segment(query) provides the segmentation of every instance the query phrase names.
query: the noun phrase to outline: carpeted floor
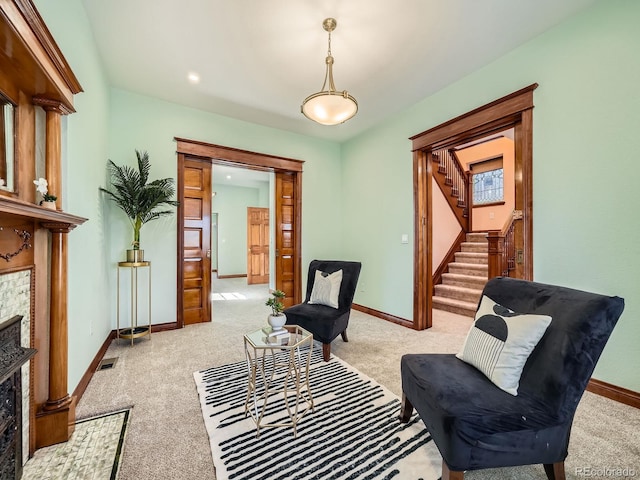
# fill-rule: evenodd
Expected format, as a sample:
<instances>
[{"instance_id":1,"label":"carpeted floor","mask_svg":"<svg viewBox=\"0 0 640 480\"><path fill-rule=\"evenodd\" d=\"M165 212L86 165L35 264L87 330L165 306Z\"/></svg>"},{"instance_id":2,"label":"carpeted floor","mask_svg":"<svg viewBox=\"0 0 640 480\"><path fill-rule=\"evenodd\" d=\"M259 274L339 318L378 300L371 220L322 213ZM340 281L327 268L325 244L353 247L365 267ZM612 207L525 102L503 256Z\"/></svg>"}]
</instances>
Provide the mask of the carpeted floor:
<instances>
[{"instance_id":1,"label":"carpeted floor","mask_svg":"<svg viewBox=\"0 0 640 480\"><path fill-rule=\"evenodd\" d=\"M193 372L216 366L244 360L242 334L265 325L268 309L264 304L268 294L265 286L247 286L245 278L214 281L214 293L239 293L247 298L212 301L213 322L151 335L151 340L141 339L131 348L128 343L112 343L105 357L119 357L114 369L96 372L77 408L77 416L84 417L133 405L136 413L130 420L119 475L119 480L198 480L215 478L211 452L193 379ZM401 392L399 367L401 354L412 352L457 352L464 340L472 319L438 311L434 312L434 328L418 332L354 311L351 315L348 344L337 338L331 352L400 396ZM578 408L573 428L569 456L566 463L568 479L587 478L582 474L576 474L576 469L633 468L640 474L640 411L587 392ZM546 479L541 466L471 472L464 477L470 480L515 479L513 480Z\"/></svg>"},{"instance_id":2,"label":"carpeted floor","mask_svg":"<svg viewBox=\"0 0 640 480\"><path fill-rule=\"evenodd\" d=\"M278 479L363 480L402 478L437 480L441 474L440 454L416 412L407 424L398 422L400 399L385 388L335 356L325 363L321 349L312 349L308 374L311 394L302 397L304 403L296 405L296 388L294 379L286 375L289 355L287 350L265 356L266 371L272 372L273 362L280 364L269 381L268 394L264 388L264 383L258 378L254 402L247 398L247 363L243 361L215 367L194 373L204 420L210 440L218 480L274 480ZM271 424L291 423L291 416L312 403L314 408L300 417L295 433L292 426L263 426ZM300 350L301 365L305 365L309 347ZM246 399L250 408L256 408L252 419L245 414ZM262 427L258 436L254 419L259 419ZM285 379L287 384L286 404L283 395ZM308 377L303 366L302 379Z\"/></svg>"}]
</instances>

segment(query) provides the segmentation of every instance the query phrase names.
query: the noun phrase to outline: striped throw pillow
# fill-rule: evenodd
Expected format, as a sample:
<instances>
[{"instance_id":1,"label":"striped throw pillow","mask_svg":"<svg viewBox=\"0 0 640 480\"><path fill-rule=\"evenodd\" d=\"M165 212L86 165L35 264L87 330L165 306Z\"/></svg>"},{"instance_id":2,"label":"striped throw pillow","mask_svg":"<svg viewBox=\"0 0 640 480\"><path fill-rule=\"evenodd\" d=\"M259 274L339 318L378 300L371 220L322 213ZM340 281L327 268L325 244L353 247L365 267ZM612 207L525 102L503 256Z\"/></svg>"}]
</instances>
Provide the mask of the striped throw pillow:
<instances>
[{"instance_id":1,"label":"striped throw pillow","mask_svg":"<svg viewBox=\"0 0 640 480\"><path fill-rule=\"evenodd\" d=\"M510 394L516 396L522 371L529 356L545 332L552 319L549 315L520 314L498 304L488 297L484 295L475 316L475 321L468 334L461 352L455 355L460 359L474 366L498 387Z\"/></svg>"}]
</instances>

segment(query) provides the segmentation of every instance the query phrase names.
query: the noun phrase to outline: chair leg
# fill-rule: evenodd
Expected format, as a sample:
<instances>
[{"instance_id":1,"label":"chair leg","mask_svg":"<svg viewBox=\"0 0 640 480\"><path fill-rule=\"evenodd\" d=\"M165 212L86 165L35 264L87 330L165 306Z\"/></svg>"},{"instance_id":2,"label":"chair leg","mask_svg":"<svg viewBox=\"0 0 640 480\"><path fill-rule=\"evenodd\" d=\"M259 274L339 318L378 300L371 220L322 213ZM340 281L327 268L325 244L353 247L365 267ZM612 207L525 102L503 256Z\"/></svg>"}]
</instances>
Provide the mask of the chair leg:
<instances>
[{"instance_id":1,"label":"chair leg","mask_svg":"<svg viewBox=\"0 0 640 480\"><path fill-rule=\"evenodd\" d=\"M399 419L401 423L407 423L410 419L413 412L414 407L403 392L401 410Z\"/></svg>"},{"instance_id":2,"label":"chair leg","mask_svg":"<svg viewBox=\"0 0 640 480\"><path fill-rule=\"evenodd\" d=\"M549 480L565 480L565 473L564 462L557 462L553 464L544 464L545 472Z\"/></svg>"},{"instance_id":3,"label":"chair leg","mask_svg":"<svg viewBox=\"0 0 640 480\"><path fill-rule=\"evenodd\" d=\"M464 471L451 471L445 461L443 459L442 464L442 473L441 480L464 480Z\"/></svg>"},{"instance_id":4,"label":"chair leg","mask_svg":"<svg viewBox=\"0 0 640 480\"><path fill-rule=\"evenodd\" d=\"M346 328L341 334L342 338L344 342L348 342L350 340L348 340Z\"/></svg>"},{"instance_id":5,"label":"chair leg","mask_svg":"<svg viewBox=\"0 0 640 480\"><path fill-rule=\"evenodd\" d=\"M329 343L323 343L323 358L325 362L328 362L330 360L330 356L331 344Z\"/></svg>"}]
</instances>

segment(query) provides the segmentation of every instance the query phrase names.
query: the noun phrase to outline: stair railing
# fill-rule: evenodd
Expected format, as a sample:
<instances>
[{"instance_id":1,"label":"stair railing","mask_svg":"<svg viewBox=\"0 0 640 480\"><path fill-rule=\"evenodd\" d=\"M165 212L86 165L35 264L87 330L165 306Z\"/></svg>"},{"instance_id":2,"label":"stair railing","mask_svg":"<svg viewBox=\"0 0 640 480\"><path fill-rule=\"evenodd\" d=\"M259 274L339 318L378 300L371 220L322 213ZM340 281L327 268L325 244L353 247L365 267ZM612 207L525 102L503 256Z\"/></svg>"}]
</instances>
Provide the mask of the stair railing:
<instances>
[{"instance_id":1,"label":"stair railing","mask_svg":"<svg viewBox=\"0 0 640 480\"><path fill-rule=\"evenodd\" d=\"M500 276L508 277L515 268L515 220L520 218L515 210L507 220L501 230L490 230L487 235L488 243L488 279Z\"/></svg>"},{"instance_id":2,"label":"stair railing","mask_svg":"<svg viewBox=\"0 0 640 480\"><path fill-rule=\"evenodd\" d=\"M471 211L469 197L470 187L469 174L464 171L453 149L448 149L444 148L432 151L432 161L438 167L434 169L434 177L464 232L469 232L471 223Z\"/></svg>"}]
</instances>

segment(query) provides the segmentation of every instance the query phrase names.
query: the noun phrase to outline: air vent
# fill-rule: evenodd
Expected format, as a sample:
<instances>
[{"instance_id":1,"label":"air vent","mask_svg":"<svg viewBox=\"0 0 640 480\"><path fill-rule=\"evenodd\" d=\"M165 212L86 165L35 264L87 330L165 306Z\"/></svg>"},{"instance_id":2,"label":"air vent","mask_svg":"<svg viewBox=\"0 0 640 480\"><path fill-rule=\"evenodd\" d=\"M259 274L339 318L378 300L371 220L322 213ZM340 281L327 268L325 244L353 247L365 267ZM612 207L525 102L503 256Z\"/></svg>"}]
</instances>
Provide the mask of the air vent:
<instances>
[{"instance_id":1,"label":"air vent","mask_svg":"<svg viewBox=\"0 0 640 480\"><path fill-rule=\"evenodd\" d=\"M98 371L110 369L114 367L117 361L117 358L109 358L107 359L103 359L99 364L97 370Z\"/></svg>"}]
</instances>

